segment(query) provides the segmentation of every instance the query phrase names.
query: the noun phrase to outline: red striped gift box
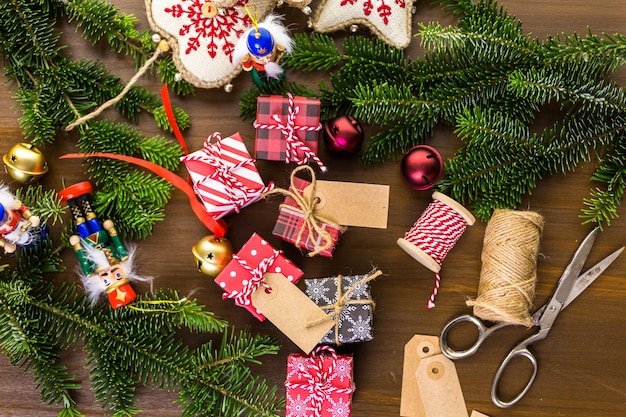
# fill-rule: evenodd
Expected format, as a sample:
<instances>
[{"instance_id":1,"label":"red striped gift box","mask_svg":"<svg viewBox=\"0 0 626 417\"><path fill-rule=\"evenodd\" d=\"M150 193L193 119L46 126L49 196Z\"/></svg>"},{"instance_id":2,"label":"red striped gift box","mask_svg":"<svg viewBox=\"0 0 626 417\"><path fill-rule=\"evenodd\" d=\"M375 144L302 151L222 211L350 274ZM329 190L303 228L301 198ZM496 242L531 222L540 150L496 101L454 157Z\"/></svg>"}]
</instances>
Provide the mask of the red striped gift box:
<instances>
[{"instance_id":1,"label":"red striped gift box","mask_svg":"<svg viewBox=\"0 0 626 417\"><path fill-rule=\"evenodd\" d=\"M218 133L214 133L205 142L203 148L181 158L189 172L195 191L208 213L217 219L221 218L257 201L262 198L262 193L272 188L273 184L265 186L258 172L255 162L251 157L239 133L222 139Z\"/></svg>"}]
</instances>

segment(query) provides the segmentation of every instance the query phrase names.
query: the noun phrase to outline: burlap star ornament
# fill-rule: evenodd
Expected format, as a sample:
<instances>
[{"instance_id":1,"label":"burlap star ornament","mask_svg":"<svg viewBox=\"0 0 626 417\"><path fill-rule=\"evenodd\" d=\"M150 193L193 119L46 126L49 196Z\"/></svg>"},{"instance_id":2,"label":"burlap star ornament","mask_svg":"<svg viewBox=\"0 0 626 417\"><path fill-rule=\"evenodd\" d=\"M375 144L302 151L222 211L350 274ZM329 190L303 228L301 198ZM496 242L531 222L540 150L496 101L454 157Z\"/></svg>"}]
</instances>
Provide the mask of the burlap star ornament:
<instances>
[{"instance_id":1,"label":"burlap star ornament","mask_svg":"<svg viewBox=\"0 0 626 417\"><path fill-rule=\"evenodd\" d=\"M385 42L399 48L405 48L410 44L411 38L412 8L413 0L323 0L316 10L311 22L314 30L323 33L333 32L357 24L366 26L377 36Z\"/></svg>"}]
</instances>

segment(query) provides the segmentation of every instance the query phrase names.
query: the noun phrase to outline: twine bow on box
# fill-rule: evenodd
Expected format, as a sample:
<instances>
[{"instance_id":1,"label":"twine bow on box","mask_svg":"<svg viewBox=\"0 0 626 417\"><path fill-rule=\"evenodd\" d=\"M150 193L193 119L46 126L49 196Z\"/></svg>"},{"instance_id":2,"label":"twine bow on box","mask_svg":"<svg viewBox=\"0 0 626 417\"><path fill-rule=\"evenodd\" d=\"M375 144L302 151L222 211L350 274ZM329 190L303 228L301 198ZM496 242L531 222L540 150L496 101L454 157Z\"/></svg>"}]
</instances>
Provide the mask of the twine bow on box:
<instances>
[{"instance_id":1,"label":"twine bow on box","mask_svg":"<svg viewBox=\"0 0 626 417\"><path fill-rule=\"evenodd\" d=\"M383 273L379 270L374 270L364 278L354 283L343 293L342 278L341 274L337 276L337 298L336 303L319 307L326 312L331 312L328 317L334 321L335 344L339 345L343 344L339 340L339 333L340 317L344 307L347 305L370 305L374 309L376 303L370 299L349 299L350 295L354 291L360 286L376 278ZM324 319L307 322L306 327L311 327L318 324Z\"/></svg>"},{"instance_id":2,"label":"twine bow on box","mask_svg":"<svg viewBox=\"0 0 626 417\"><path fill-rule=\"evenodd\" d=\"M330 220L322 217L315 213L315 208L317 201L315 194L316 178L314 170L310 166L304 165L298 167L292 171L290 178L290 189L275 188L265 193L264 196L275 194L280 194L291 197L297 203L298 209L290 206L290 209L299 211L303 216L303 224L298 233L295 244L298 246L302 239L304 232L308 230L308 238L313 245L314 249L307 255L312 257L331 248L333 244L333 240L331 234L319 225L325 223L340 230L341 226ZM304 192L300 193L294 182L295 175L301 171L307 171L311 177L311 183L309 187L311 191L307 197ZM315 234L319 237L319 244L315 240Z\"/></svg>"},{"instance_id":3,"label":"twine bow on box","mask_svg":"<svg viewBox=\"0 0 626 417\"><path fill-rule=\"evenodd\" d=\"M332 384L333 375L337 361L337 355L335 351L332 347L325 345L320 345L311 354L308 359L308 366L306 370L302 364L300 368L301 375L307 379L303 382L296 382L286 381L284 386L288 389L300 389L307 390L311 398L312 407L315 417L321 417L322 415L324 401L334 393L341 394L351 394L355 391L353 387L344 388L338 387ZM331 360L329 366L324 372L324 362L329 356Z\"/></svg>"},{"instance_id":4,"label":"twine bow on box","mask_svg":"<svg viewBox=\"0 0 626 417\"><path fill-rule=\"evenodd\" d=\"M200 199L203 199L203 195L208 193L198 187L203 184L208 180L214 180L223 184L224 190L230 202L230 206L236 213L240 212L241 208L248 204L256 197L261 198L262 194L272 189L274 185L271 183L260 189L254 189L242 183L240 179L235 174L238 169L248 166L252 169L256 169L253 159L249 158L243 159L231 166L225 163L223 156L222 142L220 133L216 132L209 136L205 142L202 151L184 156L180 161L187 162L198 162L204 164L213 168L212 172L206 176L203 180L197 181L193 186L194 190ZM211 142L215 139L215 143Z\"/></svg>"},{"instance_id":5,"label":"twine bow on box","mask_svg":"<svg viewBox=\"0 0 626 417\"><path fill-rule=\"evenodd\" d=\"M314 126L302 126L296 124L296 119L301 107L295 104L293 95L287 93L288 102L287 115L284 121L281 119L281 115L272 113L271 118L276 124L260 123L255 119L253 126L258 129L271 129L280 130L286 143L285 163L294 162L300 165L307 164L311 159L319 166L322 172L326 172L327 169L316 153L307 146L297 135L297 131L318 131L322 129L321 122ZM297 157L300 152L302 157Z\"/></svg>"}]
</instances>

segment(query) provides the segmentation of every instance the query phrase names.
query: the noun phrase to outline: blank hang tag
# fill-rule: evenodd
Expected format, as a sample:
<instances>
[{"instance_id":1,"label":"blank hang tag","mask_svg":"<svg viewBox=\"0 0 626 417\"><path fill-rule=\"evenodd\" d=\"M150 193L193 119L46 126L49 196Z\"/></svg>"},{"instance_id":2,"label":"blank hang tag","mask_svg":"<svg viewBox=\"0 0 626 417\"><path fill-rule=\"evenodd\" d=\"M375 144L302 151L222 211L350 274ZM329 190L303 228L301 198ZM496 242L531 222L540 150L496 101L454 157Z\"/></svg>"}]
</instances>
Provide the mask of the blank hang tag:
<instances>
[{"instance_id":1,"label":"blank hang tag","mask_svg":"<svg viewBox=\"0 0 626 417\"><path fill-rule=\"evenodd\" d=\"M406 344L404 350L404 356L402 386L401 394L400 415L403 417L428 417L425 413L424 402L418 387L416 374L419 364L423 359L433 355L441 354L438 337L425 335L415 335Z\"/></svg>"},{"instance_id":2,"label":"blank hang tag","mask_svg":"<svg viewBox=\"0 0 626 417\"><path fill-rule=\"evenodd\" d=\"M462 391L454 363L442 354L438 354L422 359L419 364L416 373L418 388L421 397L423 401L425 416L430 417L467 417L468 415Z\"/></svg>"},{"instance_id":3,"label":"blank hang tag","mask_svg":"<svg viewBox=\"0 0 626 417\"><path fill-rule=\"evenodd\" d=\"M283 275L275 273L266 273L263 278L272 290L267 293L265 287L261 286L252 294L251 299L253 306L257 309L304 352L309 354L334 325L334 321L303 292ZM307 323L319 323L308 327Z\"/></svg>"},{"instance_id":4,"label":"blank hang tag","mask_svg":"<svg viewBox=\"0 0 626 417\"><path fill-rule=\"evenodd\" d=\"M316 182L315 195L318 201L315 208L315 213L321 217L329 219L342 226L351 226L377 228L386 229L387 225L389 202L389 185L383 185L320 180ZM310 196L311 186L304 188L304 195Z\"/></svg>"}]
</instances>

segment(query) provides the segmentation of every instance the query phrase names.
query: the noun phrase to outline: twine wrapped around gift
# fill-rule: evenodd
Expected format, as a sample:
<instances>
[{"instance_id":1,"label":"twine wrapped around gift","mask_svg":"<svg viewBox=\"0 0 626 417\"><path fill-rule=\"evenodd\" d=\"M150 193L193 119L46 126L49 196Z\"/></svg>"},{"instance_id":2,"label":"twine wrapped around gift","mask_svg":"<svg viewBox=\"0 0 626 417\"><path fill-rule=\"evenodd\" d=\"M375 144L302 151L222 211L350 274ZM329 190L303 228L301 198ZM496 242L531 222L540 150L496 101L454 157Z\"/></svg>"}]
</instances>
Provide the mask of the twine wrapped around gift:
<instances>
[{"instance_id":1,"label":"twine wrapped around gift","mask_svg":"<svg viewBox=\"0 0 626 417\"><path fill-rule=\"evenodd\" d=\"M375 306L375 302L370 299L349 299L350 295L354 291L360 286L376 278L383 273L379 270L374 270L364 278L354 283L343 293L342 278L341 274L337 276L337 298L336 303L319 307L326 312L333 311L328 317L306 323L306 327L312 327L330 318L334 321L335 344L339 345L343 344L339 340L339 333L340 317L343 310L346 305L370 305L374 310Z\"/></svg>"},{"instance_id":2,"label":"twine wrapped around gift","mask_svg":"<svg viewBox=\"0 0 626 417\"><path fill-rule=\"evenodd\" d=\"M196 161L210 166L214 168L213 172L205 177L218 181L224 185L224 190L233 206L235 212L239 213L241 209L254 197L259 196L273 188L273 182L260 189L253 189L242 183L234 173L238 169L250 165L254 168L254 160L250 158L244 159L232 166L225 164L222 154L222 147L221 136L219 132L215 132L207 138L203 146L202 152L195 152L180 159L184 162ZM194 190L197 194L202 194L202 192L195 183ZM214 138L216 143L211 143Z\"/></svg>"},{"instance_id":3,"label":"twine wrapped around gift","mask_svg":"<svg viewBox=\"0 0 626 417\"><path fill-rule=\"evenodd\" d=\"M236 254L233 254L232 259L236 261L245 269L250 272L250 279L242 281L243 287L241 291L232 290L232 292L223 294L221 299L225 299L229 298L234 299L236 305L243 307L251 304L251 296L261 285L268 290L271 289L265 281L264 276L268 269L281 254L279 250L274 249L272 256L263 259L256 268L250 267L247 262Z\"/></svg>"},{"instance_id":4,"label":"twine wrapped around gift","mask_svg":"<svg viewBox=\"0 0 626 417\"><path fill-rule=\"evenodd\" d=\"M294 382L286 381L284 385L288 389L301 389L309 391L312 401L313 409L315 417L321 417L323 411L322 407L326 398L330 397L333 393L344 394L350 394L354 392L354 387L344 388L335 387L331 382L337 360L337 355L335 351L331 346L321 345L316 348L311 354L308 359L309 364L307 369L300 368L301 373L306 378L306 382ZM325 356L330 356L331 360L330 365L326 371L323 370Z\"/></svg>"},{"instance_id":5,"label":"twine wrapped around gift","mask_svg":"<svg viewBox=\"0 0 626 417\"><path fill-rule=\"evenodd\" d=\"M316 255L331 248L334 242L329 232L320 226L321 223L325 223L337 228L341 228L341 226L330 220L324 218L315 213L315 208L317 201L315 196L316 178L314 170L306 165L298 167L292 171L290 178L290 189L275 188L265 193L264 196L275 194L279 194L291 197L297 204L299 209L290 206L290 209L300 211L304 220L303 225L298 234L295 242L296 246L301 242L302 236L306 230L309 230L309 237L315 249L307 255L311 257ZM294 179L297 173L305 170L310 174L311 178L310 192L308 198L304 192L300 193L294 183ZM320 244L316 244L312 237L315 232L320 238Z\"/></svg>"},{"instance_id":6,"label":"twine wrapped around gift","mask_svg":"<svg viewBox=\"0 0 626 417\"><path fill-rule=\"evenodd\" d=\"M475 316L488 321L521 325L529 327L534 324L530 311L534 298L537 273L536 269L540 238L543 228L543 217L537 212L500 209L494 211L485 231L484 245L481 256L482 265L477 298L466 302L467 305L472 307Z\"/></svg>"},{"instance_id":7,"label":"twine wrapped around gift","mask_svg":"<svg viewBox=\"0 0 626 417\"><path fill-rule=\"evenodd\" d=\"M320 168L324 173L328 170L318 156L304 143L300 139L297 135L297 131L318 131L322 129L321 122L314 126L304 126L296 125L295 121L301 107L295 105L293 95L287 93L288 104L287 115L284 122L279 114L272 114L271 117L277 124L268 124L260 123L255 120L253 126L258 129L275 129L280 130L286 143L285 163L294 162L300 165L305 164L312 159ZM302 158L298 157L298 152L302 152Z\"/></svg>"}]
</instances>

